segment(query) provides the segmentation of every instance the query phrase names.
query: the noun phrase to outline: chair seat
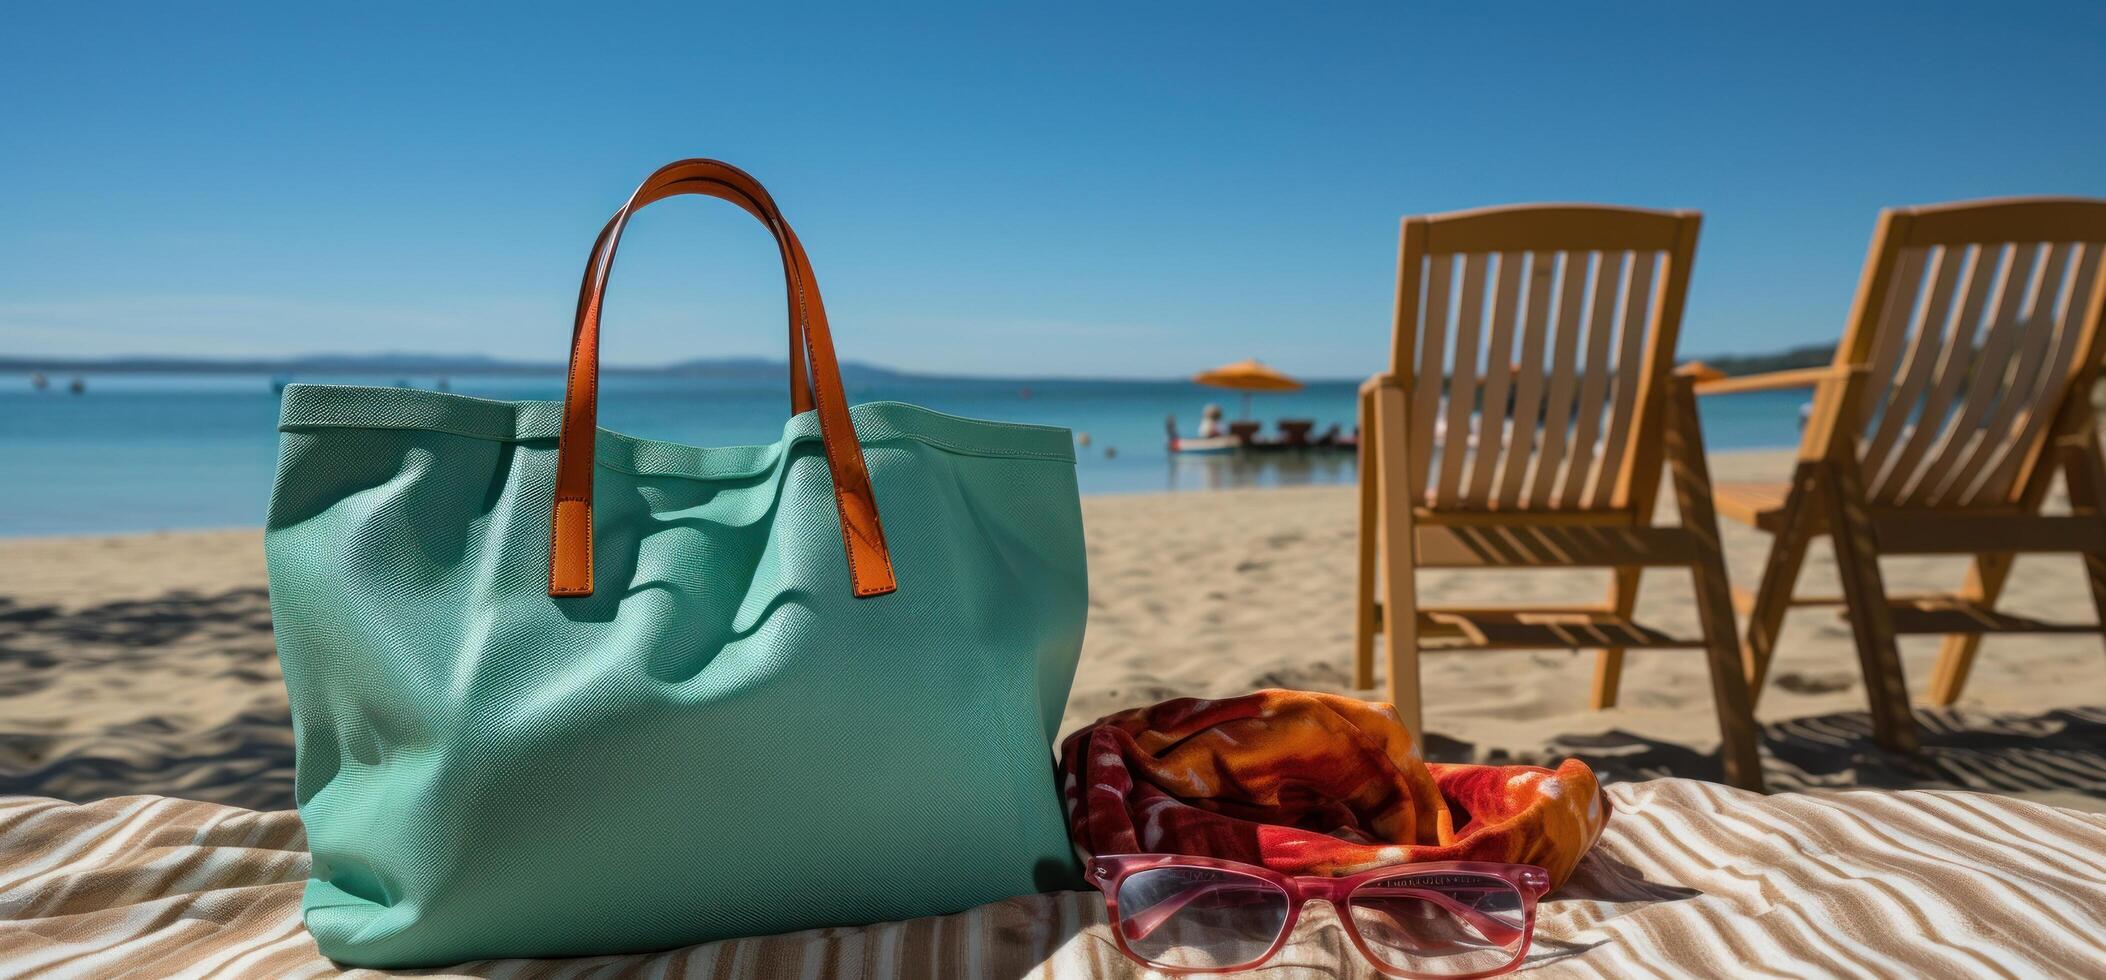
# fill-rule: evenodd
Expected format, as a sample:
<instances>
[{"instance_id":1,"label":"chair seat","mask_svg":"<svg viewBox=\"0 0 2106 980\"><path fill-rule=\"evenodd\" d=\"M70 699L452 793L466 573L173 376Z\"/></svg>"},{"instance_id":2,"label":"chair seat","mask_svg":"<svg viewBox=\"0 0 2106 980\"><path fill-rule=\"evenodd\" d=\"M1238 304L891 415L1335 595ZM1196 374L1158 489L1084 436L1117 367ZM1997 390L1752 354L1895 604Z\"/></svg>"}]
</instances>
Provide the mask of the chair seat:
<instances>
[{"instance_id":1,"label":"chair seat","mask_svg":"<svg viewBox=\"0 0 2106 980\"><path fill-rule=\"evenodd\" d=\"M1715 506L1721 516L1773 533L1778 532L1782 526L1782 514L1791 486L1787 482L1768 483L1715 483L1713 488Z\"/></svg>"},{"instance_id":2,"label":"chair seat","mask_svg":"<svg viewBox=\"0 0 2106 980\"><path fill-rule=\"evenodd\" d=\"M1419 641L1425 651L1627 648L1692 648L1705 646L1702 638L1675 637L1611 612L1592 610L1421 609Z\"/></svg>"},{"instance_id":3,"label":"chair seat","mask_svg":"<svg viewBox=\"0 0 2106 980\"><path fill-rule=\"evenodd\" d=\"M1889 602L1895 632L1901 634L1979 634L2002 633L2095 634L2102 632L2099 624L2045 621L1998 611L1960 596L1933 596L1910 598L1891 598ZM1842 613L1848 615L1847 607Z\"/></svg>"}]
</instances>

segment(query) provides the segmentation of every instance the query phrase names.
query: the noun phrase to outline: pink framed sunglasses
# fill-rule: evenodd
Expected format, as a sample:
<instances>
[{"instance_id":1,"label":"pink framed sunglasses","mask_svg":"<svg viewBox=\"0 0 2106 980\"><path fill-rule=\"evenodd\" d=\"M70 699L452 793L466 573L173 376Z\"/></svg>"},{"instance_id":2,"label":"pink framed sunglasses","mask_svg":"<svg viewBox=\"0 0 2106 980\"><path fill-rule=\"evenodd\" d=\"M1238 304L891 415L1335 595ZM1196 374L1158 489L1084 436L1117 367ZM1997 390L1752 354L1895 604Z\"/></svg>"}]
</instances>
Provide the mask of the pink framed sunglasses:
<instances>
[{"instance_id":1,"label":"pink framed sunglasses","mask_svg":"<svg viewBox=\"0 0 2106 980\"><path fill-rule=\"evenodd\" d=\"M1169 973L1216 973L1255 968L1275 955L1292 932L1304 904L1321 898L1338 911L1346 933L1364 957L1385 975L1432 980L1465 980L1507 973L1519 965L1531 943L1537 899L1549 889L1549 874L1538 867L1475 862L1447 862L1388 866L1344 877L1297 877L1238 862L1176 855L1131 854L1098 856L1088 863L1088 878L1104 893L1116 943L1129 958Z\"/></svg>"}]
</instances>

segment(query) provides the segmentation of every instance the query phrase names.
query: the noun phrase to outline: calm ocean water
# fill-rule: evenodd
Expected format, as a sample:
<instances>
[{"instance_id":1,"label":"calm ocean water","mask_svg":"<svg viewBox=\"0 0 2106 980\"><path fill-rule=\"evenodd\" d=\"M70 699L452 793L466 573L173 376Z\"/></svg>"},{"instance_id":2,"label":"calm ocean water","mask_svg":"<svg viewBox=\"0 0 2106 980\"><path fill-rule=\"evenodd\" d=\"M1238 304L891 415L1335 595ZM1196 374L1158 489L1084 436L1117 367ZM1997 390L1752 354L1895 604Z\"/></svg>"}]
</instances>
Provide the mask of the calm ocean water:
<instances>
[{"instance_id":1,"label":"calm ocean water","mask_svg":"<svg viewBox=\"0 0 2106 980\"><path fill-rule=\"evenodd\" d=\"M34 391L27 375L0 374L0 451L15 496L0 513L0 536L112 533L181 528L257 526L263 522L276 456L278 399L268 377L236 375L90 375L85 394L69 395L60 376L47 391ZM849 386L852 401L899 400L966 417L1056 425L1090 435L1090 446L1078 450L1078 479L1085 494L1173 491L1351 481L1355 473L1351 453L1288 455L1249 461L1169 455L1165 449L1163 419L1174 413L1189 431L1207 402L1221 403L1232 417L1239 411L1236 395L1180 382L1005 381L950 380ZM610 377L602 385L601 425L633 435L712 447L774 442L787 412L787 395L779 382L728 382L715 379ZM1798 392L1707 398L1703 409L1707 442L1712 450L1794 445ZM1314 383L1301 392L1255 397L1256 418L1304 417L1353 427L1354 384ZM560 377L453 377L448 382L455 393L502 399L560 399ZM393 384L397 378L316 377L324 383ZM432 387L435 378L402 379L418 387Z\"/></svg>"}]
</instances>

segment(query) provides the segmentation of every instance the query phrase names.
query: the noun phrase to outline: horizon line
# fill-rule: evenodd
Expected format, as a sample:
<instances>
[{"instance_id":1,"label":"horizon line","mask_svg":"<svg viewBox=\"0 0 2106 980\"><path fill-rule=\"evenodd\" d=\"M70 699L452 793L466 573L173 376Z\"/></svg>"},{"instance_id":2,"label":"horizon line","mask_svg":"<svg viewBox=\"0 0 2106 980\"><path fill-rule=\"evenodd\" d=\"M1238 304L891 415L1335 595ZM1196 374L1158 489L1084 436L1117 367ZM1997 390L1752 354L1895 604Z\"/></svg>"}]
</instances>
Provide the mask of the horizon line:
<instances>
[{"instance_id":1,"label":"horizon line","mask_svg":"<svg viewBox=\"0 0 2106 980\"><path fill-rule=\"evenodd\" d=\"M285 356L207 356L172 354L135 354L92 356L0 356L0 372L85 371L136 374L194 371L200 373L257 373L301 371L322 374L377 373L440 374L564 374L562 362L511 360L484 354L434 354L388 351L370 354L319 352ZM1103 375L916 372L865 361L841 360L844 369L885 374L904 380L955 381L1048 381L1158 383L1191 381L1190 375ZM789 359L746 355L690 358L654 365L604 363L602 370L614 373L677 375L716 368L744 367L754 372L789 370ZM1734 375L1733 366L1781 359L1804 360L1817 355L1823 362L1831 355L1834 344L1811 344L1755 353L1702 355L1678 358L1677 363L1700 361ZM1325 376L1302 379L1311 384L1358 383L1362 378Z\"/></svg>"}]
</instances>

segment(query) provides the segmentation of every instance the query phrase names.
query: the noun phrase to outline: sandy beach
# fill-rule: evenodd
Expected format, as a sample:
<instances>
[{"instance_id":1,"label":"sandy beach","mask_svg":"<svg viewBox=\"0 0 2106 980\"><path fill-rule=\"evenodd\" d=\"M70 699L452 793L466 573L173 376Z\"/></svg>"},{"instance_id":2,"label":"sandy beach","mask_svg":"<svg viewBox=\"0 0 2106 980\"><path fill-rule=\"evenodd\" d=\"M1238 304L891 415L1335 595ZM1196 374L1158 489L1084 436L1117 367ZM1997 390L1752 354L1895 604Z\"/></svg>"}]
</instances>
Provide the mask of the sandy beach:
<instances>
[{"instance_id":1,"label":"sandy beach","mask_svg":"<svg viewBox=\"0 0 2106 980\"><path fill-rule=\"evenodd\" d=\"M0 539L0 792L80 800L152 792L270 810L293 805L290 722L269 626L260 530L234 530L111 537ZM1175 696L1221 696L1271 686L1350 692L1355 490L1330 486L1084 498L1093 594L1085 653L1062 728L1070 729L1117 709ZM2094 637L1991 637L1963 700L1955 709L1918 708L1926 748L1917 758L1892 757L1873 746L1848 625L1830 610L1798 609L1790 620L1758 715L1766 727L1765 763L1773 790L1858 786L1978 789L2106 812L2106 658ZM1702 659L1695 651L1632 652L1626 663L1621 706L1597 713L1587 706L1593 654L1550 651L1428 656L1424 676L1430 756L1443 761L1547 761L1578 755L1611 780L1670 775L1716 778L1716 732ZM1606 587L1605 573L1601 572L1421 573L1422 602L1434 604L1594 601ZM2072 621L2090 618L2090 601L2075 558L2021 559L2004 603L2011 610ZM1688 576L1662 571L1645 580L1639 616L1673 630L1694 630ZM1885 563L1891 590L1951 587L1963 570L1960 561L1908 559ZM1790 453L1718 453L1713 475L1720 480L1782 479ZM1727 523L1725 544L1736 585L1753 586L1768 543L1767 536ZM1921 693L1938 645L1935 637L1903 640L1911 690ZM1817 550L1800 589L1831 594L1839 589L1825 550Z\"/></svg>"}]
</instances>

